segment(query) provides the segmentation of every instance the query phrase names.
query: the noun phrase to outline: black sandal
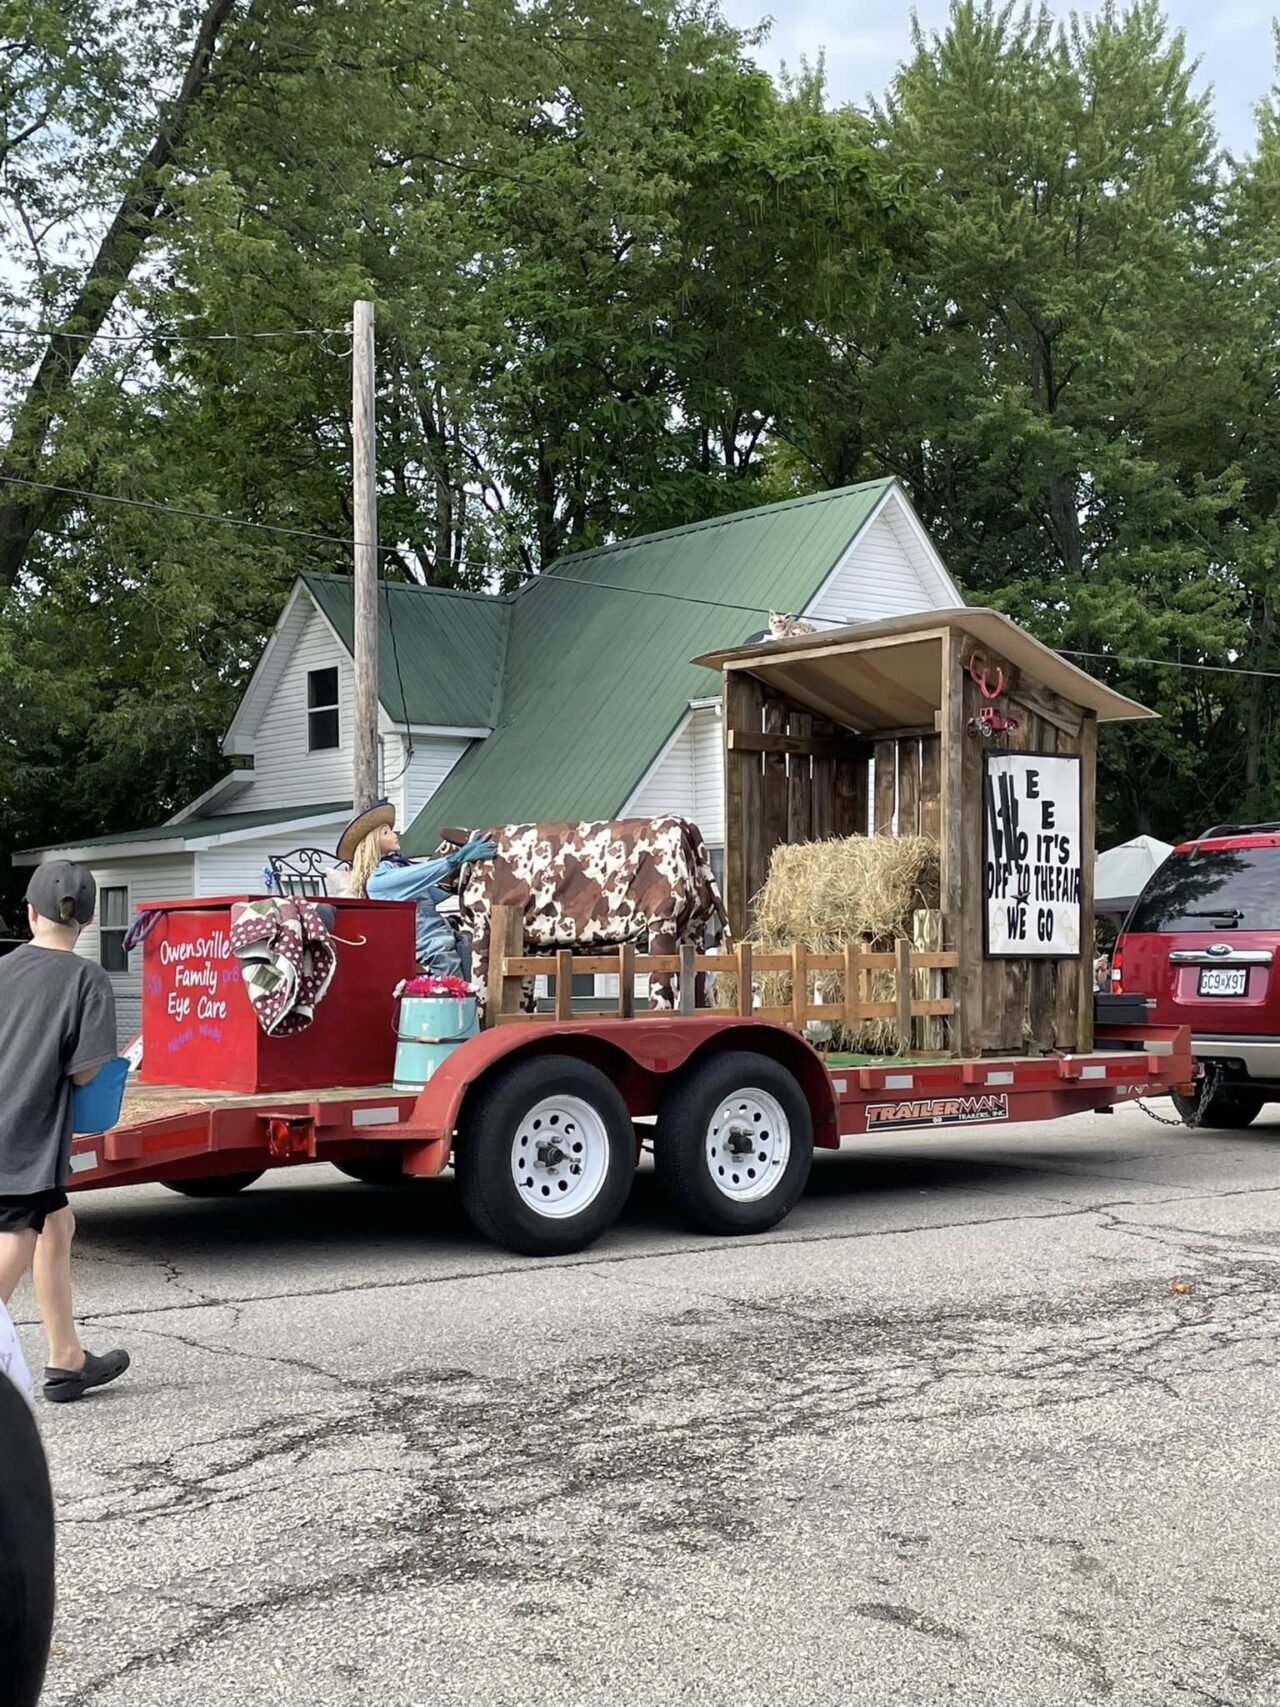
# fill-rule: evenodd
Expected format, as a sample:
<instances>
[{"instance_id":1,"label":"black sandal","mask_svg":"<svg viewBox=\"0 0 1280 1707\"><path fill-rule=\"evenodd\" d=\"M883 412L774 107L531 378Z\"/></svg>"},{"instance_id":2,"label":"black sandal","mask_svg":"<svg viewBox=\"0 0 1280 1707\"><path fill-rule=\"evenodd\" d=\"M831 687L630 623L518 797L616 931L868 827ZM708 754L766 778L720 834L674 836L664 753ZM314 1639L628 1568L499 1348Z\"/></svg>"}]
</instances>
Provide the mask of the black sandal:
<instances>
[{"instance_id":1,"label":"black sandal","mask_svg":"<svg viewBox=\"0 0 1280 1707\"><path fill-rule=\"evenodd\" d=\"M45 1366L43 1392L46 1400L57 1403L68 1402L78 1399L91 1389L108 1384L124 1373L130 1366L130 1356L125 1350L115 1350L102 1356L86 1351L84 1366L77 1372Z\"/></svg>"}]
</instances>

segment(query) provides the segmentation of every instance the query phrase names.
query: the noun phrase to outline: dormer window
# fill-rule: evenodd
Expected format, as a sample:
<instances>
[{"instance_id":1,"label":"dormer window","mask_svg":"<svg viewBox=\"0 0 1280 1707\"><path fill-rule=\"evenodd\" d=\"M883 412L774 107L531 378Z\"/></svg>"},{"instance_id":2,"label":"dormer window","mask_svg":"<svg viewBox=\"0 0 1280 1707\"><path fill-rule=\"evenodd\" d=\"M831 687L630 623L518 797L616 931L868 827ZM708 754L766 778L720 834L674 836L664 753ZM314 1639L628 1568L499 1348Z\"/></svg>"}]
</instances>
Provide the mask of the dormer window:
<instances>
[{"instance_id":1,"label":"dormer window","mask_svg":"<svg viewBox=\"0 0 1280 1707\"><path fill-rule=\"evenodd\" d=\"M308 671L308 751L337 749L340 743L339 722L339 671L336 667Z\"/></svg>"}]
</instances>

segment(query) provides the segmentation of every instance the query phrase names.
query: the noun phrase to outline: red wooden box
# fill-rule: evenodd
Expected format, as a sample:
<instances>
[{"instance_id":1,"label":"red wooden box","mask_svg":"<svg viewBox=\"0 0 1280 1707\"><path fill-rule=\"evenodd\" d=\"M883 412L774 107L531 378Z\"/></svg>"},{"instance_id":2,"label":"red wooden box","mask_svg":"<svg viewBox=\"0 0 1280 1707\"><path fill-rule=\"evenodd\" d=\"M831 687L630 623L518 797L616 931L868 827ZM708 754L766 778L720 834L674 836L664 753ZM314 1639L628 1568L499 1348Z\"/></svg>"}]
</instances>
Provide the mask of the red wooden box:
<instances>
[{"instance_id":1,"label":"red wooden box","mask_svg":"<svg viewBox=\"0 0 1280 1707\"><path fill-rule=\"evenodd\" d=\"M143 1061L139 1077L145 1082L248 1093L391 1083L396 1045L392 989L414 971L414 905L407 903L331 898L323 904L335 909L336 972L309 1028L295 1036L269 1037L261 1030L241 977L241 963L230 947L231 910L234 902L258 897L235 896L149 903L146 910L160 915L143 943Z\"/></svg>"}]
</instances>

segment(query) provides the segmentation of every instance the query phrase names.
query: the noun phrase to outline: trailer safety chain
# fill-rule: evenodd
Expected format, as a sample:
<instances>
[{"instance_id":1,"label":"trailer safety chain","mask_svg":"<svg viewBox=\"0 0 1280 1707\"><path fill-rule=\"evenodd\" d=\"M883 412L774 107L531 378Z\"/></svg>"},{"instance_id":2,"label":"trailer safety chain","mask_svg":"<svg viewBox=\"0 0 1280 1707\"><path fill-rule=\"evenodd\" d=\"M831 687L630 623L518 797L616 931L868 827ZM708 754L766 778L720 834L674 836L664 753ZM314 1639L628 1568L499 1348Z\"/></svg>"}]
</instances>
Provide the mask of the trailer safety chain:
<instances>
[{"instance_id":1,"label":"trailer safety chain","mask_svg":"<svg viewBox=\"0 0 1280 1707\"><path fill-rule=\"evenodd\" d=\"M1137 1107L1152 1120L1162 1125L1174 1128L1196 1129L1200 1126L1202 1117L1217 1088L1219 1070L1211 1066L1206 1066L1202 1074L1200 1090L1195 1107L1189 1120L1181 1118L1171 1119L1159 1114L1140 1098L1134 1098Z\"/></svg>"}]
</instances>

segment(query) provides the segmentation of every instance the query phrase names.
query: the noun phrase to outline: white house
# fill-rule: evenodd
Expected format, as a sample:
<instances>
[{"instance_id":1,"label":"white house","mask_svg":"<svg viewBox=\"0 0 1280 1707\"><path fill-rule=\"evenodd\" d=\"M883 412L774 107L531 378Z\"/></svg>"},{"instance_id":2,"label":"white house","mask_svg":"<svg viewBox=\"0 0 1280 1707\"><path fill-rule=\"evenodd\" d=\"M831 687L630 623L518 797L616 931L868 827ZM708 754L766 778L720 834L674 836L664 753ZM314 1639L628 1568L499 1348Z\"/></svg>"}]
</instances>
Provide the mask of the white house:
<instances>
[{"instance_id":1,"label":"white house","mask_svg":"<svg viewBox=\"0 0 1280 1707\"><path fill-rule=\"evenodd\" d=\"M506 597L403 586L385 588L380 615L380 758L383 793L396 804L410 853L430 852L442 827L679 813L697 822L716 858L724 836L718 681L688 660L762 630L772 609L835 625L958 604L962 598L899 485L890 479L769 506L574 555ZM353 665L351 584L345 576L301 577L258 663L223 744L229 766L223 778L165 825L15 854L19 866L70 857L90 864L100 888L99 919L82 937L81 952L99 959L113 977L125 1037L140 1025L140 955L124 956L124 933L136 910L155 899L260 894L266 858L304 846L332 849L351 811Z\"/></svg>"}]
</instances>

